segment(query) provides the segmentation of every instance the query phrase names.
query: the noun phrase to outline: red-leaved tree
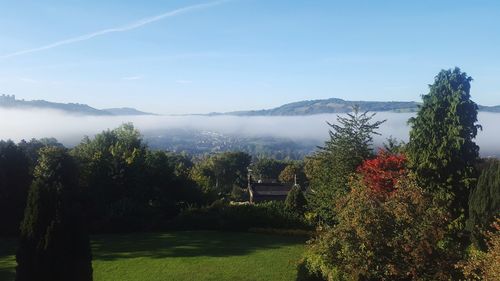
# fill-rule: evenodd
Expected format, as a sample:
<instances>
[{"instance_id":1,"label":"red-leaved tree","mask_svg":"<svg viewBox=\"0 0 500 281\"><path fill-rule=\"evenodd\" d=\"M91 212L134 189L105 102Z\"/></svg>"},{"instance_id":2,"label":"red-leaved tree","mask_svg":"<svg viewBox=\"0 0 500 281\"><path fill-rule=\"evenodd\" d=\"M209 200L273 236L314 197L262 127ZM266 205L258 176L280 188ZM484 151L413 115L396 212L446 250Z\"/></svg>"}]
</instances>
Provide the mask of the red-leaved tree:
<instances>
[{"instance_id":1,"label":"red-leaved tree","mask_svg":"<svg viewBox=\"0 0 500 281\"><path fill-rule=\"evenodd\" d=\"M381 149L375 158L366 160L358 167L357 171L362 175L364 183L370 188L375 191L382 192L392 192L394 189L398 181L406 172L405 165L406 167L406 157L401 154L393 154Z\"/></svg>"}]
</instances>

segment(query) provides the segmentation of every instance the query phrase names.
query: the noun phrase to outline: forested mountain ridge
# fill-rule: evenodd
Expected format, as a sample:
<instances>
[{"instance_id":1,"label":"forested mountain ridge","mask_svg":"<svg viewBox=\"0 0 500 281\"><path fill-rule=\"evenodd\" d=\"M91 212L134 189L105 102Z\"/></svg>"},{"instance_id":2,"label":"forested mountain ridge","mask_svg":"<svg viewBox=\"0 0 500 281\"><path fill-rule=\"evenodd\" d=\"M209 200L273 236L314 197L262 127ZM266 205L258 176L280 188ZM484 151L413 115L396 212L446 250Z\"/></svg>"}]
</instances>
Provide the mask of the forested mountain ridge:
<instances>
[{"instance_id":1,"label":"forested mountain ridge","mask_svg":"<svg viewBox=\"0 0 500 281\"><path fill-rule=\"evenodd\" d=\"M353 105L358 105L361 111L384 112L388 111L397 112L416 112L420 103L411 101L350 101L337 98L331 98L327 99L308 100L289 103L281 106L269 109L241 111L235 111L223 113L214 112L207 115L225 115L248 116L295 116L321 114L336 113L346 113L352 111ZM83 115L105 116L134 115L155 115L157 114L140 111L134 108L129 107L98 109L85 104L75 103L60 103L41 100L35 100L27 101L23 99L16 99L14 95L0 95L0 108L7 108L28 109L32 108L39 109L47 109L60 110L69 113ZM479 105L479 111L500 113L500 105L494 106L485 106Z\"/></svg>"},{"instance_id":2,"label":"forested mountain ridge","mask_svg":"<svg viewBox=\"0 0 500 281\"><path fill-rule=\"evenodd\" d=\"M75 103L63 103L51 102L43 100L32 100L28 101L23 99L18 99L13 95L0 95L0 108L23 109L45 109L58 110L73 114L82 115L104 116L121 115L151 115L151 113L142 112L133 108L120 108L98 109L85 104Z\"/></svg>"},{"instance_id":3,"label":"forested mountain ridge","mask_svg":"<svg viewBox=\"0 0 500 281\"><path fill-rule=\"evenodd\" d=\"M383 111L406 112L416 112L420 103L411 101L410 102L394 101L349 101L337 98L330 98L328 99L308 100L290 103L271 109L240 111L228 112L223 114L229 115L248 116L283 116L306 115L333 113L344 113L352 111L353 105L358 105L362 111L383 112ZM498 106L479 106L479 111L494 112L500 112L500 105ZM214 113L212 114L216 115L219 113Z\"/></svg>"}]
</instances>

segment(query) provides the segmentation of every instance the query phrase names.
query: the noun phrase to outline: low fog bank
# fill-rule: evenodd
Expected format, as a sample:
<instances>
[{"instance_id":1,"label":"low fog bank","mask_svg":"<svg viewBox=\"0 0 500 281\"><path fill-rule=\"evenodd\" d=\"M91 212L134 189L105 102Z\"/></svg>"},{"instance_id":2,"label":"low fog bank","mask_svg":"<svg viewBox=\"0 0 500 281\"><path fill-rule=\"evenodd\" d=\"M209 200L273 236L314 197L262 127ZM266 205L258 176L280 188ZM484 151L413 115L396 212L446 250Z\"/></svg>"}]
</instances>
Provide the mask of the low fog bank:
<instances>
[{"instance_id":1,"label":"low fog bank","mask_svg":"<svg viewBox=\"0 0 500 281\"><path fill-rule=\"evenodd\" d=\"M285 138L297 141L325 141L328 137L328 126L325 121L335 122L337 114L325 114L308 116L272 117L255 116L251 117L225 116L199 116L195 115L187 116L78 116L50 110L18 110L0 109L0 139L18 141L25 139L48 137L54 137L67 146L75 146L85 135L92 136L106 129L112 129L126 122L131 122L147 137L160 131L168 133L168 130L190 130L215 132L228 135L247 137L270 137ZM477 142L481 147L482 156L500 155L500 114L480 112L479 117L479 122L484 128L477 138ZM390 136L404 141L408 141L408 130L407 121L415 113L398 113L382 112L377 114L375 119L380 120L387 119L380 129L381 136L375 136L376 145L380 143Z\"/></svg>"}]
</instances>

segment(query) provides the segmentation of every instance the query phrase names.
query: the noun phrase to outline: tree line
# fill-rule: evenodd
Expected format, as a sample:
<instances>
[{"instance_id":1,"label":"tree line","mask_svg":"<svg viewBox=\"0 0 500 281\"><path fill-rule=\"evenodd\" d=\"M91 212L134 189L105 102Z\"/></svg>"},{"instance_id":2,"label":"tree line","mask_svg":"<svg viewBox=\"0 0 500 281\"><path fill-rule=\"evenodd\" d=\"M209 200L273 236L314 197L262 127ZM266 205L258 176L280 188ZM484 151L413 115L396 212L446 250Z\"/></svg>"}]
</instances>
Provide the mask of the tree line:
<instances>
[{"instance_id":1,"label":"tree line","mask_svg":"<svg viewBox=\"0 0 500 281\"><path fill-rule=\"evenodd\" d=\"M470 77L459 69L442 70L436 77L416 116L408 121L411 127L409 143L404 143L391 139L378 151L373 151L373 138L383 121L373 121L374 113L362 112L357 108L330 125L330 139L313 154L300 161L288 161L265 158L254 159L244 152L229 152L196 157L149 149L138 131L129 123L85 139L73 149L66 149L54 139L23 141L17 144L10 141L0 141L0 216L3 235L20 235L16 274L16 280L92 280L92 270L88 233L162 230L169 225L210 224L229 229L239 223L238 230L252 226L317 227L316 233L309 243L303 260L298 268L298 280L457 280L461 279L498 280L498 217L500 208L500 161L479 159L479 148L473 141L481 127L477 123L477 106L470 98ZM297 182L284 204L232 205L229 201L245 201L248 172L254 180L272 180L291 185Z\"/></svg>"},{"instance_id":2,"label":"tree line","mask_svg":"<svg viewBox=\"0 0 500 281\"><path fill-rule=\"evenodd\" d=\"M477 121L478 106L470 99L470 83L473 78L457 68L442 71L437 75L415 117L409 120L410 138L407 144L391 140L378 153L372 150L372 139L382 122L372 121L373 114L356 110L345 117L338 117L338 124L331 124L330 140L311 157L306 170L310 179L309 207L317 217L320 227L316 236L309 242L303 262L299 266L298 280L498 280L500 276L500 260L498 255L500 240L498 219L500 212L499 160L485 160L479 158L479 148L473 141L481 128Z\"/></svg>"}]
</instances>

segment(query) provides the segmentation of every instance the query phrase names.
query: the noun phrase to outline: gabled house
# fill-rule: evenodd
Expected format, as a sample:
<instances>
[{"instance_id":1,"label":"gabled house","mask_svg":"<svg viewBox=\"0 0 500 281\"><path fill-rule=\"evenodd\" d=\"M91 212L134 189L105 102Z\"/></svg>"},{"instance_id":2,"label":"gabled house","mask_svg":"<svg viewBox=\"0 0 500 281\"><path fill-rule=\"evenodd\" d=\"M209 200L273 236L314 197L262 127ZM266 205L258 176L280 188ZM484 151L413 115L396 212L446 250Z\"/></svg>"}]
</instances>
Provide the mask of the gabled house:
<instances>
[{"instance_id":1,"label":"gabled house","mask_svg":"<svg viewBox=\"0 0 500 281\"><path fill-rule=\"evenodd\" d=\"M249 183L248 189L249 193L250 202L254 203L266 201L284 201L292 187L291 185L286 185L279 183L269 183L255 182L253 183Z\"/></svg>"},{"instance_id":2,"label":"gabled house","mask_svg":"<svg viewBox=\"0 0 500 281\"><path fill-rule=\"evenodd\" d=\"M283 184L276 181L264 181L260 180L254 182L249 172L248 181L248 185L249 199L250 203L254 203L268 201L285 201L286 198L289 192L294 185L290 184Z\"/></svg>"}]
</instances>

